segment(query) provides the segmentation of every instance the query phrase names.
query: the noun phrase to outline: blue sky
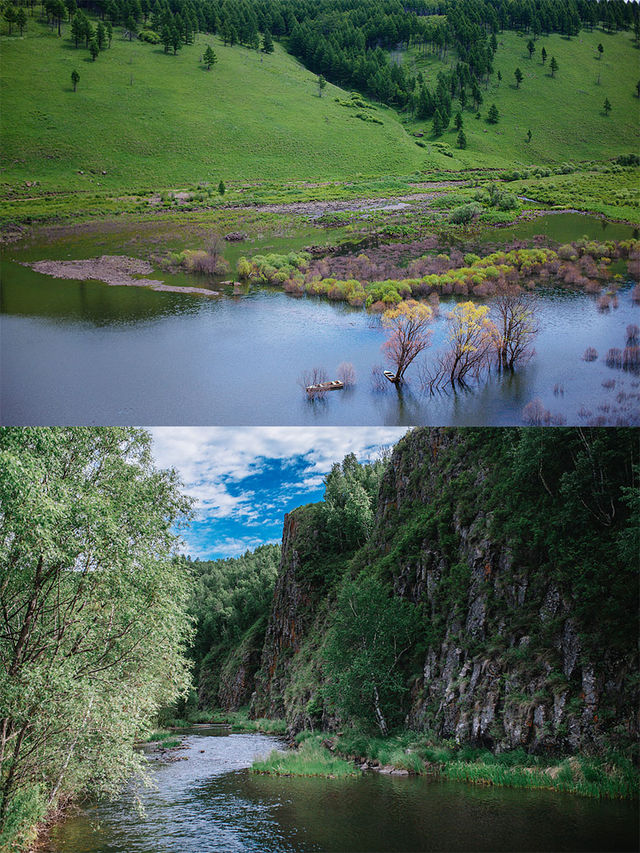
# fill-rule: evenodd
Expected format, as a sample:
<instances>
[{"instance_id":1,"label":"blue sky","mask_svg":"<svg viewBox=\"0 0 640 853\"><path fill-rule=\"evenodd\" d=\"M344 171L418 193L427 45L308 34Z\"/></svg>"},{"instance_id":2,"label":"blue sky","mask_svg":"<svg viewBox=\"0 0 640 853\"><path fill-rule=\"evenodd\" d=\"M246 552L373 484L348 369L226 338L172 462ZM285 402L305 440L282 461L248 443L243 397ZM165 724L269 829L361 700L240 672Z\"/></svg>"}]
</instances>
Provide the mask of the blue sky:
<instances>
[{"instance_id":1,"label":"blue sky","mask_svg":"<svg viewBox=\"0 0 640 853\"><path fill-rule=\"evenodd\" d=\"M374 458L381 449L397 442L408 428L358 427L206 427L159 427L151 429L155 458L159 467L175 467L182 479L186 490L196 501L196 519L183 535L186 553L201 559L236 556L263 543L280 541L284 514L297 506L322 499L324 491L323 479L333 464L352 451L362 461Z\"/></svg>"}]
</instances>

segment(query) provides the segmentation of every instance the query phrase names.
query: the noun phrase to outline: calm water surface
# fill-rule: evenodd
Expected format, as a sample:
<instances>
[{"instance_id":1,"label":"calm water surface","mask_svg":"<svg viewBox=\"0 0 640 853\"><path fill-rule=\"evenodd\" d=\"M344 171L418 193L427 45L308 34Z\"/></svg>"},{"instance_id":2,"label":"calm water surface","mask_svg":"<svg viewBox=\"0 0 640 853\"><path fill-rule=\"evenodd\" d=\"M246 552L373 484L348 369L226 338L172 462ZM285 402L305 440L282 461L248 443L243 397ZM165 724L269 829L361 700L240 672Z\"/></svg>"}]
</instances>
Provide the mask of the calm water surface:
<instances>
[{"instance_id":1,"label":"calm water surface","mask_svg":"<svg viewBox=\"0 0 640 853\"><path fill-rule=\"evenodd\" d=\"M357 424L505 425L522 423L522 408L537 397L551 413L577 424L599 417L605 422L640 423L637 377L609 369L602 358L610 347L624 347L626 325L640 322L640 309L631 302L630 283L621 289L617 310L598 312L595 297L560 289L539 291L535 299L539 330L534 359L514 375L492 377L478 389L432 396L421 394L417 363L408 371L409 385L402 392L390 385L381 392L373 389L371 367L384 364L380 346L386 338L378 320L360 310L263 288L211 298L49 278L19 264L24 257L89 257L117 250L117 237L110 233L108 241L51 246L31 246L27 252L8 246L2 266L0 347L1 369L0 420L6 424L136 424L144 425ZM319 365L334 379L340 362L353 362L358 380L354 389L330 393L324 401L309 402L298 384L302 372ZM455 303L443 301L426 360L430 361L444 342L446 313ZM591 364L581 360L587 346L595 347L601 357ZM159 273L167 283L193 284L195 279ZM631 236L628 226L610 226L609 237ZM555 216L546 218L569 230L578 227ZM540 234L543 221L519 225ZM613 387L604 388L602 382L615 380Z\"/></svg>"},{"instance_id":2,"label":"calm water surface","mask_svg":"<svg viewBox=\"0 0 640 853\"><path fill-rule=\"evenodd\" d=\"M256 755L265 754L279 742L272 737L253 734L214 735L200 730L189 735L188 760L154 767L155 789L143 790L144 816L135 811L131 794L111 803L101 803L68 820L55 831L48 853L225 853L284 853L288 851L463 851L605 851L638 849L637 806L624 802L599 801L542 791L521 791L438 782L416 777L385 777L373 773L350 779L309 779L254 776L246 770Z\"/></svg>"}]
</instances>

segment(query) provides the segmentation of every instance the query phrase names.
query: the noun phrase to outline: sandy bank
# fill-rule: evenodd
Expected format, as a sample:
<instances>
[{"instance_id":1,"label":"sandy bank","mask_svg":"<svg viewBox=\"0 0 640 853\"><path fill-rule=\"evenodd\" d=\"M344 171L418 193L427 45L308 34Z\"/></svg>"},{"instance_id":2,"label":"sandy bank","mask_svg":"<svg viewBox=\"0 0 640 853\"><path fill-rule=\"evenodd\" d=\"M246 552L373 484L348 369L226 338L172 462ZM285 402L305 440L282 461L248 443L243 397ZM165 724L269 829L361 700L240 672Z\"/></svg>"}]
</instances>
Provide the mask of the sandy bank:
<instances>
[{"instance_id":1,"label":"sandy bank","mask_svg":"<svg viewBox=\"0 0 640 853\"><path fill-rule=\"evenodd\" d=\"M112 286L127 286L144 287L152 290L194 294L206 296L218 296L218 292L204 288L169 285L160 280L135 278L133 277L153 274L153 267L149 262L131 257L115 255L104 255L98 258L82 260L61 261L47 260L23 264L38 272L58 278L78 280L97 280Z\"/></svg>"}]
</instances>

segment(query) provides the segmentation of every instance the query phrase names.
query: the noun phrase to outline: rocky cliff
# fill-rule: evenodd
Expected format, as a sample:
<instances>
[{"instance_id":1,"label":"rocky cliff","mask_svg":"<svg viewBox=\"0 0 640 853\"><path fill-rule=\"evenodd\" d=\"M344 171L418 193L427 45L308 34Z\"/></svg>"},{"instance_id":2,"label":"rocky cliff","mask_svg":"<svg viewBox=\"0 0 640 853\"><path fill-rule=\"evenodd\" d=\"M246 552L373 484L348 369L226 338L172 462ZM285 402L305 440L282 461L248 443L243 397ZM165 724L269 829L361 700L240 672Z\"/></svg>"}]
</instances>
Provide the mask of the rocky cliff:
<instances>
[{"instance_id":1,"label":"rocky cliff","mask_svg":"<svg viewBox=\"0 0 640 853\"><path fill-rule=\"evenodd\" d=\"M366 546L344 563L343 572L375 571L397 594L421 608L424 629L415 653L422 654L419 673L413 670L405 718L410 728L435 731L438 735L499 750L522 746L531 751L597 750L631 742L639 735L636 630L633 619L637 592L637 565L623 570L615 551L619 527L627 523L620 484L631 477L625 454L633 456L634 437L625 432L608 457L597 443L607 440L561 430L537 447L535 431L415 429L396 448L380 488L374 529ZM285 518L281 567L265 639L253 703L254 712L286 717L298 729L313 712L330 721L319 697L322 666L316 654L330 616L333 586L318 571L324 545L320 521L305 508L304 545L299 547L298 510ZM593 543L606 543L612 566L603 566ZM311 553L315 567L310 574L305 563ZM614 601L605 606L606 584ZM583 520L573 504L586 507Z\"/></svg>"}]
</instances>

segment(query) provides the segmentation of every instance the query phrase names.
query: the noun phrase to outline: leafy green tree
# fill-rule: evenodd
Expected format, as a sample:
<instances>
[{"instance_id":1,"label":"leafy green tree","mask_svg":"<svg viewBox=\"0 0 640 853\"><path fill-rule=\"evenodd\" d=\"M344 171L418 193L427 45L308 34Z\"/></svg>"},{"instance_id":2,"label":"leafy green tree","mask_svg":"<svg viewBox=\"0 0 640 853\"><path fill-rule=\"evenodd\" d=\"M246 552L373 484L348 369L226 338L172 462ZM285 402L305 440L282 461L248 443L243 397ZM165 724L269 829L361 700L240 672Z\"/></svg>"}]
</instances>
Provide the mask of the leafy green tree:
<instances>
[{"instance_id":1,"label":"leafy green tree","mask_svg":"<svg viewBox=\"0 0 640 853\"><path fill-rule=\"evenodd\" d=\"M327 85L327 81L323 75L319 75L317 79L318 93L318 97L322 99L322 94Z\"/></svg>"},{"instance_id":2,"label":"leafy green tree","mask_svg":"<svg viewBox=\"0 0 640 853\"><path fill-rule=\"evenodd\" d=\"M494 124L498 123L499 117L499 113L495 103L490 106L488 112L487 119L489 123Z\"/></svg>"},{"instance_id":3,"label":"leafy green tree","mask_svg":"<svg viewBox=\"0 0 640 853\"><path fill-rule=\"evenodd\" d=\"M607 117L612 108L610 102L608 98L605 98L604 104L603 107L604 112Z\"/></svg>"},{"instance_id":4,"label":"leafy green tree","mask_svg":"<svg viewBox=\"0 0 640 853\"><path fill-rule=\"evenodd\" d=\"M176 472L157 470L152 463L150 435L136 429L0 429L0 608L3 614L0 651L0 827L27 796L32 801L31 818L37 820L71 794L114 793L134 772L142 772L143 762L131 747L147 730L153 715L187 688L190 676L184 650L191 633L186 611L189 577L176 561L176 539L173 529L189 511L189 503L181 494Z\"/></svg>"},{"instance_id":5,"label":"leafy green tree","mask_svg":"<svg viewBox=\"0 0 640 853\"><path fill-rule=\"evenodd\" d=\"M406 692L405 679L401 666L416 637L418 618L415 606L396 596L390 596L388 591L376 578L361 578L344 582L338 594L337 606L325 645L324 666L328 682L327 693L345 719L377 726L383 736L388 734L390 723L400 718L403 696Z\"/></svg>"},{"instance_id":6,"label":"leafy green tree","mask_svg":"<svg viewBox=\"0 0 640 853\"><path fill-rule=\"evenodd\" d=\"M541 50L541 54L542 64L544 65L546 61L547 55L547 53L545 47L543 46Z\"/></svg>"},{"instance_id":7,"label":"leafy green tree","mask_svg":"<svg viewBox=\"0 0 640 853\"><path fill-rule=\"evenodd\" d=\"M354 454L348 454L341 463L335 463L325 479L325 491L323 508L325 537L330 542L337 553L343 555L364 544L368 539L373 527L379 483L386 464L380 461L365 465L359 464Z\"/></svg>"},{"instance_id":8,"label":"leafy green tree","mask_svg":"<svg viewBox=\"0 0 640 853\"><path fill-rule=\"evenodd\" d=\"M75 92L77 88L77 85L80 79L80 76L78 72L74 69L71 74L71 79L73 87L73 91Z\"/></svg>"},{"instance_id":9,"label":"leafy green tree","mask_svg":"<svg viewBox=\"0 0 640 853\"><path fill-rule=\"evenodd\" d=\"M218 192L221 196L225 194L226 188L223 180L220 180L218 187Z\"/></svg>"},{"instance_id":10,"label":"leafy green tree","mask_svg":"<svg viewBox=\"0 0 640 853\"><path fill-rule=\"evenodd\" d=\"M535 45L534 41L530 39L527 44L527 48L529 55L530 61L532 58L533 54L535 51Z\"/></svg>"},{"instance_id":11,"label":"leafy green tree","mask_svg":"<svg viewBox=\"0 0 640 853\"><path fill-rule=\"evenodd\" d=\"M96 37L94 37L89 44L89 50L91 55L94 62L99 54L100 50Z\"/></svg>"},{"instance_id":12,"label":"leafy green tree","mask_svg":"<svg viewBox=\"0 0 640 853\"><path fill-rule=\"evenodd\" d=\"M555 77L555 74L559 67L557 62L554 56L552 56L550 61L551 77Z\"/></svg>"},{"instance_id":13,"label":"leafy green tree","mask_svg":"<svg viewBox=\"0 0 640 853\"><path fill-rule=\"evenodd\" d=\"M465 149L467 146L467 142L466 137L463 130L461 128L457 136L457 144L460 149Z\"/></svg>"},{"instance_id":14,"label":"leafy green tree","mask_svg":"<svg viewBox=\"0 0 640 853\"><path fill-rule=\"evenodd\" d=\"M262 51L266 54L272 54L274 51L274 46L271 34L269 30L265 30L263 35L262 46Z\"/></svg>"},{"instance_id":15,"label":"leafy green tree","mask_svg":"<svg viewBox=\"0 0 640 853\"><path fill-rule=\"evenodd\" d=\"M516 87L519 88L523 78L523 75L519 67L517 67L514 72L514 74L516 82Z\"/></svg>"},{"instance_id":16,"label":"leafy green tree","mask_svg":"<svg viewBox=\"0 0 640 853\"><path fill-rule=\"evenodd\" d=\"M203 61L207 68L207 70L210 70L211 66L217 62L217 58L215 53L209 44L204 53L203 57Z\"/></svg>"}]
</instances>

